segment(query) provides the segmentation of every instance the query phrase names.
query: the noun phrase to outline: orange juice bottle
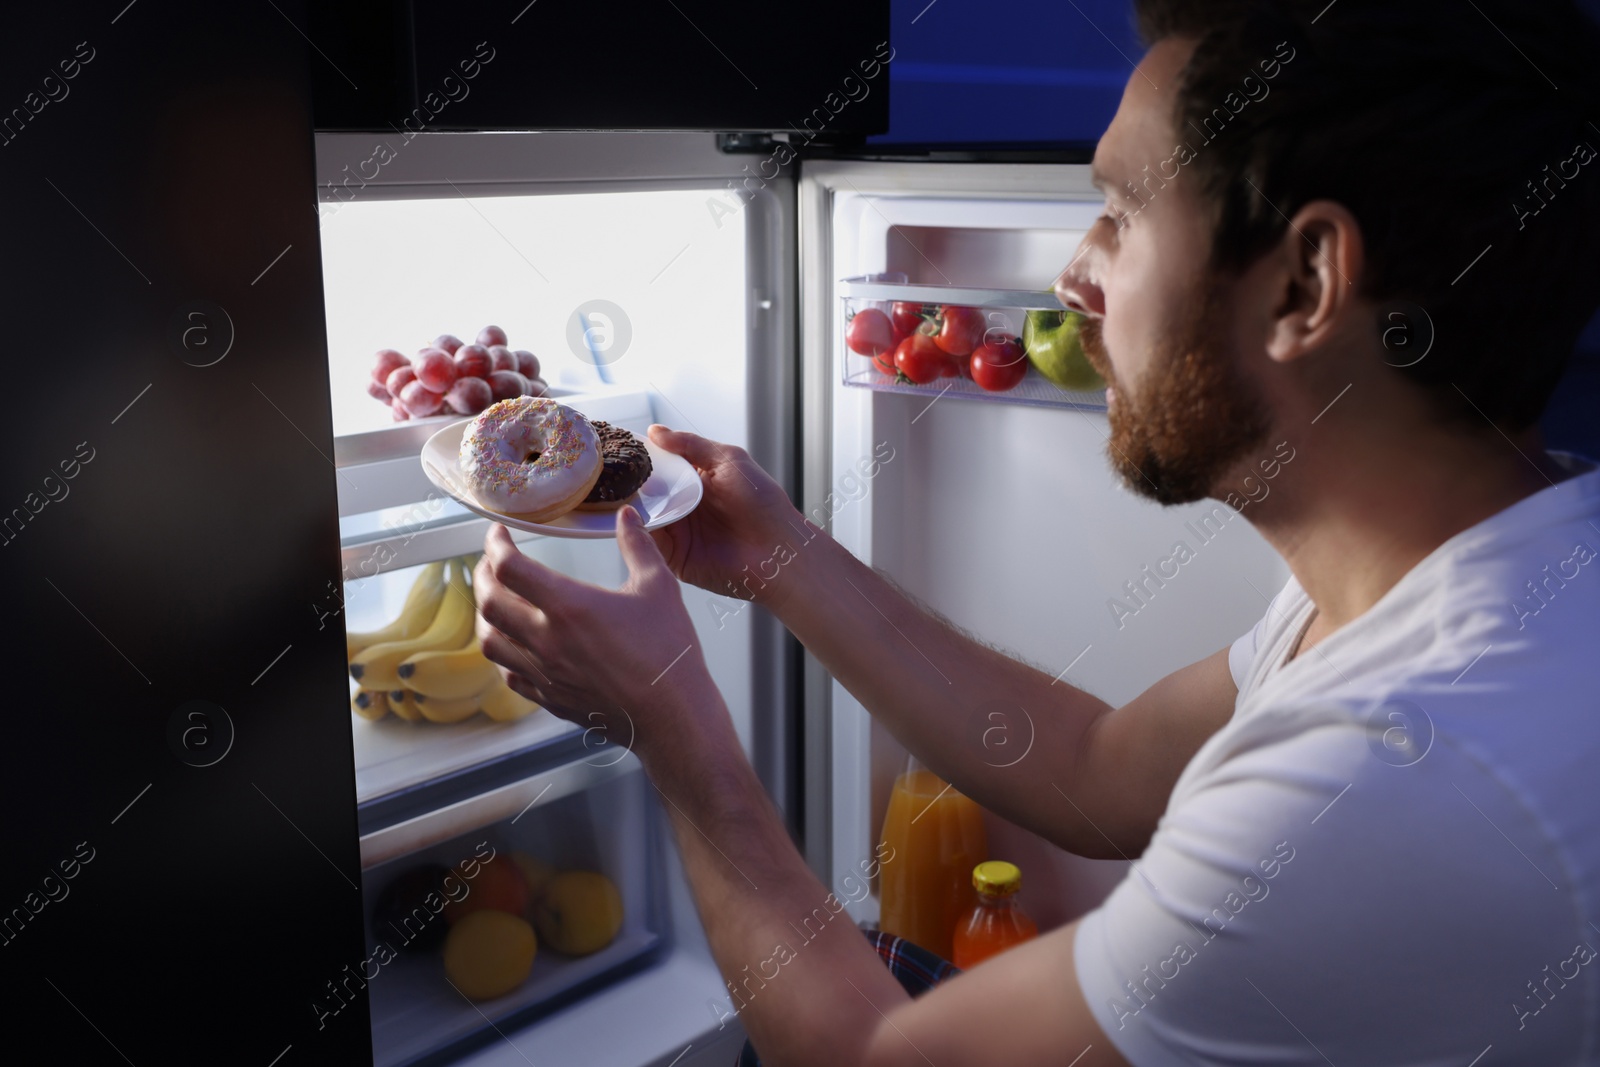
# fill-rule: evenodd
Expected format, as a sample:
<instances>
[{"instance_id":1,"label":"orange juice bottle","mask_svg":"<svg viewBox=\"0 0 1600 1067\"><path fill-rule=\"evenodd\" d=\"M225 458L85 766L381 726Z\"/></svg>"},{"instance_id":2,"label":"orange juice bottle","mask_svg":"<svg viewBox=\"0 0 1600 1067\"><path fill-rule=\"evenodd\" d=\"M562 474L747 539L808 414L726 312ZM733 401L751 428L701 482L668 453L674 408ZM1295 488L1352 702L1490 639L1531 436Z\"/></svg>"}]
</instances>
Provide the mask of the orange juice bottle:
<instances>
[{"instance_id":1,"label":"orange juice bottle","mask_svg":"<svg viewBox=\"0 0 1600 1067\"><path fill-rule=\"evenodd\" d=\"M909 756L905 771L897 779L890 795L881 838L892 852L885 851L880 871L880 926L883 931L904 938L948 960L952 954L952 932L957 921L975 903L970 871L986 854L986 841L979 806Z\"/></svg>"},{"instance_id":2,"label":"orange juice bottle","mask_svg":"<svg viewBox=\"0 0 1600 1067\"><path fill-rule=\"evenodd\" d=\"M954 927L952 963L965 970L1017 944L1037 936L1037 926L1018 906L1015 895L1020 887L1020 871L1015 865L1002 861L987 861L977 865L972 871L972 883L977 893L977 902Z\"/></svg>"}]
</instances>

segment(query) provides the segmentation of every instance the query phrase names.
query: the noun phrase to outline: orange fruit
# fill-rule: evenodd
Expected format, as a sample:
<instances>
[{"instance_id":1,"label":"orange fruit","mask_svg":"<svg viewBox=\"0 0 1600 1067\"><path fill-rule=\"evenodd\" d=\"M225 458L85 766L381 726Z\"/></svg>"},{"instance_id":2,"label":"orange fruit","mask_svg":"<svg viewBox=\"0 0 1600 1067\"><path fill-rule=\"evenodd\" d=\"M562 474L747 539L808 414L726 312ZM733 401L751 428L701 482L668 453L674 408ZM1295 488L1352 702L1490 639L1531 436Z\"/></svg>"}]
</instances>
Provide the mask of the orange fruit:
<instances>
[{"instance_id":1,"label":"orange fruit","mask_svg":"<svg viewBox=\"0 0 1600 1067\"><path fill-rule=\"evenodd\" d=\"M479 864L476 875L470 879L462 878L468 889L467 895L458 901L454 900L447 901L443 914L448 924L454 926L467 916L481 910L491 910L522 917L528 908L529 896L528 888L515 863L502 854L497 854L492 860Z\"/></svg>"}]
</instances>

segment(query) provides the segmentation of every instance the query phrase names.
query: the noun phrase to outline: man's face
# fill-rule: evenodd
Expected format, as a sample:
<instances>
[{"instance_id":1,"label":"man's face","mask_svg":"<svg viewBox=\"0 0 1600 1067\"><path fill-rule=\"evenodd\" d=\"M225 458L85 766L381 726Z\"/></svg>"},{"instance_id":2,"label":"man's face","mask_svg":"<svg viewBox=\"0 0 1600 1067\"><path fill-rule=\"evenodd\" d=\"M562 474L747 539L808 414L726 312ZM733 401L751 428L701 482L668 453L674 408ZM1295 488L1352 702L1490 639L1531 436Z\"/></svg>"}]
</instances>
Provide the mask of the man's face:
<instances>
[{"instance_id":1,"label":"man's face","mask_svg":"<svg viewBox=\"0 0 1600 1067\"><path fill-rule=\"evenodd\" d=\"M1106 196L1106 208L1055 285L1063 304L1086 315L1081 332L1086 355L1108 383L1109 459L1128 487L1163 504L1187 503L1211 495L1228 471L1264 440L1270 427L1267 412L1239 360L1246 340L1235 335L1234 282L1210 270L1211 228L1193 175L1184 165L1205 150L1201 136L1182 137L1174 131L1174 100L1180 74L1193 45L1170 39L1154 46L1130 79L1117 114L1096 149L1094 181Z\"/></svg>"}]
</instances>

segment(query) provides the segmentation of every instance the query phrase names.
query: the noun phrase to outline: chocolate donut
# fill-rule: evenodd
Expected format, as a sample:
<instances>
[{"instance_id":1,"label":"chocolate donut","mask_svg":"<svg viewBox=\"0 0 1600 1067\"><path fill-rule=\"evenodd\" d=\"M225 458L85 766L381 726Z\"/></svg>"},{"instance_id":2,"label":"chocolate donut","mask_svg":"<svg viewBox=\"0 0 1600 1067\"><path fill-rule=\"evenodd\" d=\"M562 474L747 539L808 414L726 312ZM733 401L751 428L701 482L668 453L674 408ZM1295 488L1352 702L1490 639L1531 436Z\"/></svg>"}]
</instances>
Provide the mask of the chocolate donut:
<instances>
[{"instance_id":1,"label":"chocolate donut","mask_svg":"<svg viewBox=\"0 0 1600 1067\"><path fill-rule=\"evenodd\" d=\"M602 471L593 489L578 507L585 510L611 510L619 507L637 492L651 474L652 464L644 443L627 430L599 420L592 420L591 424L599 440L602 463Z\"/></svg>"}]
</instances>

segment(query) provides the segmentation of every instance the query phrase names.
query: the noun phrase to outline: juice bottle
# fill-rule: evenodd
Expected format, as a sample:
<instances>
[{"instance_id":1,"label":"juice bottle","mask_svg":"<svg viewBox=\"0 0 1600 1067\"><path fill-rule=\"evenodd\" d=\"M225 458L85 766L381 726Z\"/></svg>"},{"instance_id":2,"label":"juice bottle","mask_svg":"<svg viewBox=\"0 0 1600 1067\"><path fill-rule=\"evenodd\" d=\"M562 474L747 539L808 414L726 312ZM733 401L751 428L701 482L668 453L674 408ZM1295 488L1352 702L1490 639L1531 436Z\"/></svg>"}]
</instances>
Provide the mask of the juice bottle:
<instances>
[{"instance_id":1,"label":"juice bottle","mask_svg":"<svg viewBox=\"0 0 1600 1067\"><path fill-rule=\"evenodd\" d=\"M1020 886L1020 871L1015 865L1002 861L987 861L976 866L972 873L972 883L977 893L977 902L956 925L953 932L953 963L963 971L1017 944L1037 936L1037 925L1020 909L1015 896Z\"/></svg>"},{"instance_id":2,"label":"juice bottle","mask_svg":"<svg viewBox=\"0 0 1600 1067\"><path fill-rule=\"evenodd\" d=\"M909 756L905 771L897 779L890 796L881 838L893 853L886 852L880 875L880 926L883 931L904 938L948 960L952 951L952 932L958 918L971 907L975 898L970 878L971 868L987 854L980 807Z\"/></svg>"}]
</instances>

